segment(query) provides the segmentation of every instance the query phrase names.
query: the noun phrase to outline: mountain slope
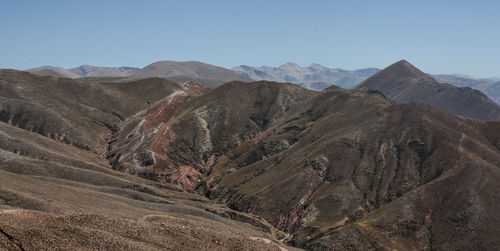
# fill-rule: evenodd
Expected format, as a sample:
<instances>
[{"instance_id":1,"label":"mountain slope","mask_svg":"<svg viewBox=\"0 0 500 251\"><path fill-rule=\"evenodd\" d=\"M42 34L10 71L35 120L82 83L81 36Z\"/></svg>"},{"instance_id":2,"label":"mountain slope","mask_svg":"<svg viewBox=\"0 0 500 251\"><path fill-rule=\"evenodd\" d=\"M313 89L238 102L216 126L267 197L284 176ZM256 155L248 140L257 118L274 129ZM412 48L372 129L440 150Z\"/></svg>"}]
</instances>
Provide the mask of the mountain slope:
<instances>
[{"instance_id":1,"label":"mountain slope","mask_svg":"<svg viewBox=\"0 0 500 251\"><path fill-rule=\"evenodd\" d=\"M181 94L170 95L161 102L142 113L120 123L118 132L113 135L108 156L116 169L135 174L149 179L182 185L187 190L194 190L200 183L205 175L211 172L213 161L230 150L257 135L267 128L272 121L276 119L287 110L311 96L315 93L290 84L285 84L262 82L250 83L230 82L202 96L188 96Z\"/></svg>"},{"instance_id":2,"label":"mountain slope","mask_svg":"<svg viewBox=\"0 0 500 251\"><path fill-rule=\"evenodd\" d=\"M168 249L187 250L200 248L212 250L248 249L253 250L293 250L276 241L280 233L264 220L246 213L237 212L197 194L184 192L181 187L152 181L112 170L108 161L104 158L110 137L121 120L140 115L140 111L164 102L164 98L175 93L182 93L187 96L200 94L209 91L203 84L192 82L185 83L181 86L163 79L154 78L122 83L97 83L37 76L29 73L3 69L0 73L0 184L0 246L5 250L71 249L162 250Z\"/></svg>"},{"instance_id":3,"label":"mountain slope","mask_svg":"<svg viewBox=\"0 0 500 251\"><path fill-rule=\"evenodd\" d=\"M70 249L153 250L177 249L182 250L201 248L222 250L245 249L268 250L278 250L281 245L274 241L269 224L250 215L237 212L213 203L199 195L182 192L179 187L154 182L111 170L107 162L95 154L4 123L0 122L0 202L0 246L7 250Z\"/></svg>"},{"instance_id":4,"label":"mountain slope","mask_svg":"<svg viewBox=\"0 0 500 251\"><path fill-rule=\"evenodd\" d=\"M362 82L354 88L357 89L367 88L380 91L389 98L399 103L412 102L417 102L431 105L451 113L463 116L486 120L500 120L500 106L491 100L481 92L467 87L461 88L439 83L407 62L403 60L390 66Z\"/></svg>"},{"instance_id":5,"label":"mountain slope","mask_svg":"<svg viewBox=\"0 0 500 251\"><path fill-rule=\"evenodd\" d=\"M288 234L287 243L307 249L384 249L411 250L436 248L467 249L500 245L498 238L478 239L499 234L495 226L500 220L496 215L498 204L481 205L481 201L499 199L500 188L495 181L500 178L500 123L481 121L455 116L423 104L394 104L378 91L368 90L348 90L332 87L320 92L311 92L293 85L269 82L243 83L236 82L227 84L200 96L172 97L141 115L122 122L119 131L114 135L109 154L114 168L158 181L182 185L187 190L195 190L235 210L260 216L277 228ZM420 74L410 68L410 73Z\"/></svg>"},{"instance_id":6,"label":"mountain slope","mask_svg":"<svg viewBox=\"0 0 500 251\"><path fill-rule=\"evenodd\" d=\"M207 180L209 198L221 200L234 209L260 215L281 230L291 233L290 242L308 249L385 249L410 250L422 248L451 249L498 246L498 238L476 240L476 234L494 236L499 233L491 223L500 221L495 215L498 206L480 204L484 200L497 200L500 188L495 181L500 177L499 122L482 122L453 116L425 105L409 104L394 105L378 93L335 89L325 91L306 103L292 109L260 136L228 153L217 162Z\"/></svg>"},{"instance_id":7,"label":"mountain slope","mask_svg":"<svg viewBox=\"0 0 500 251\"><path fill-rule=\"evenodd\" d=\"M98 82L42 77L23 72L0 70L0 94L3 100L0 115L0 245L13 249L23 247L67 245L67 249L89 248L102 249L228 249L285 249L277 240L311 250L419 250L423 249L452 250L494 249L499 246L500 202L500 122L478 120L450 114L428 105L413 102L397 104L387 98L382 92L364 88L352 90L331 87L320 92L308 90L292 84L262 81L250 83L230 82L212 90L200 82L185 82L180 85L156 77L132 82ZM428 83L433 80L404 61L374 76L390 82ZM61 128L68 132L60 141Z\"/></svg>"},{"instance_id":8,"label":"mountain slope","mask_svg":"<svg viewBox=\"0 0 500 251\"><path fill-rule=\"evenodd\" d=\"M288 82L297 84L303 87L315 90L322 90L330 86L335 85L345 88L349 88L369 77L379 71L378 69L372 68L363 69L352 71L340 69L334 69L325 67L318 64L313 64L307 67L302 67L291 62L285 64L278 67L271 67L265 66L259 67L255 67L243 65L232 68L232 70L242 75L250 78L254 80L264 80L282 82Z\"/></svg>"},{"instance_id":9,"label":"mountain slope","mask_svg":"<svg viewBox=\"0 0 500 251\"><path fill-rule=\"evenodd\" d=\"M223 83L233 81L251 81L251 79L238 74L224 68L195 61L180 62L172 61L161 61L149 65L131 75L133 78L156 77L164 77L166 78L170 77L183 76L195 78L210 79L218 80Z\"/></svg>"},{"instance_id":10,"label":"mountain slope","mask_svg":"<svg viewBox=\"0 0 500 251\"><path fill-rule=\"evenodd\" d=\"M117 83L88 83L65 78L40 77L26 72L10 70L0 70L0 121L49 137L84 148L102 152L106 148L108 135L113 129L113 125L147 107L155 102L176 91L182 91L181 86L163 79L145 79L131 82Z\"/></svg>"}]
</instances>

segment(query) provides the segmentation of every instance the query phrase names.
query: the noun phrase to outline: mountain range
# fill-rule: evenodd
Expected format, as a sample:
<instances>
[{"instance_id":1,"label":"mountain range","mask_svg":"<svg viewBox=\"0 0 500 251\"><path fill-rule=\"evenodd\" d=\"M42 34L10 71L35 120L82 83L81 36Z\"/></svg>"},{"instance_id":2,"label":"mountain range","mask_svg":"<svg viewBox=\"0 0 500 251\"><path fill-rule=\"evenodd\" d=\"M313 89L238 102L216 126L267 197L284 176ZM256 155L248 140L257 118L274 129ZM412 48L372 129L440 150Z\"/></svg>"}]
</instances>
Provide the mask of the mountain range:
<instances>
[{"instance_id":1,"label":"mountain range","mask_svg":"<svg viewBox=\"0 0 500 251\"><path fill-rule=\"evenodd\" d=\"M254 80L264 80L282 82L290 82L309 89L322 90L330 86L335 85L345 88L349 88L378 72L380 69L372 68L361 69L352 71L340 69L336 69L328 68L318 64L312 64L307 67L302 67L292 62L289 62L278 67L268 67L270 66L255 67L243 65L232 68L232 70L241 74Z\"/></svg>"},{"instance_id":2,"label":"mountain range","mask_svg":"<svg viewBox=\"0 0 500 251\"><path fill-rule=\"evenodd\" d=\"M380 71L380 69L374 68L368 68L356 70L346 70L335 68L330 68L317 64L313 64L309 66L303 67L291 62L289 62L278 67L274 67L264 66L258 67L242 65L232 68L232 70L254 80L265 80L281 82L290 82L309 89L318 90L322 90L334 85L344 88L351 88ZM476 79L472 77L457 74L451 75L442 74L440 75L429 75L440 83L448 84L459 87L469 87L481 91L498 104L500 104L500 81L494 78L486 79Z\"/></svg>"},{"instance_id":3,"label":"mountain range","mask_svg":"<svg viewBox=\"0 0 500 251\"><path fill-rule=\"evenodd\" d=\"M486 250L499 248L500 200L500 107L479 91L440 83L403 59L374 74L367 70L366 79L349 90L334 85L320 91L307 89L296 84L261 80L255 81L226 69L197 62L162 62L153 64L126 76L89 76L77 78L38 75L23 71L0 69L0 247L10 250L60 249L185 250ZM290 63L285 69L298 79L303 71Z\"/></svg>"},{"instance_id":4,"label":"mountain range","mask_svg":"<svg viewBox=\"0 0 500 251\"><path fill-rule=\"evenodd\" d=\"M133 79L139 79L147 77L158 77L167 78L175 82L196 81L202 82L212 88L217 87L224 83L232 81L241 81L248 82L262 80L293 83L312 90L322 90L334 85L350 89L381 70L377 68L369 68L354 70L347 70L336 68L330 68L317 64L312 64L306 67L300 66L292 62L276 67L264 66L258 67L242 65L229 69L195 61L180 62L172 61L160 61L151 64L141 69L133 67L100 67L85 65L69 69L51 66L45 66L26 70L37 75L70 78L94 78L93 81L107 77L107 81L112 81L111 78L115 78L120 81L124 78ZM469 76L456 74L452 75L442 74L438 75L429 75L440 83L448 84L459 87L468 87L481 91L496 103L500 103L500 80L495 78L485 79L476 79Z\"/></svg>"}]
</instances>

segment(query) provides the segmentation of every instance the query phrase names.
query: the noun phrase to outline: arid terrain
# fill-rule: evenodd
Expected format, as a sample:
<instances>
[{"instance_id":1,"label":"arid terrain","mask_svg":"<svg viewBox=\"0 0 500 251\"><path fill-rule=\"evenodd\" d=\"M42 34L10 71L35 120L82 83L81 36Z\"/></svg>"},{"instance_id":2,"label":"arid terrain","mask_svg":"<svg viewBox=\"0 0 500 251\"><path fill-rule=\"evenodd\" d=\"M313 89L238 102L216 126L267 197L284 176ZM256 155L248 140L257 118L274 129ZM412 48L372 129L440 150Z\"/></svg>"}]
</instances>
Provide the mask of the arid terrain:
<instances>
[{"instance_id":1,"label":"arid terrain","mask_svg":"<svg viewBox=\"0 0 500 251\"><path fill-rule=\"evenodd\" d=\"M402 60L380 71L363 81L350 90L332 86L320 91L306 89L296 84L254 80L230 70L198 62L157 62L142 69L85 66L71 69L43 67L28 71L0 70L0 249L11 250L390 250L500 250L500 168L500 106L477 90L441 84L409 63Z\"/></svg>"}]
</instances>

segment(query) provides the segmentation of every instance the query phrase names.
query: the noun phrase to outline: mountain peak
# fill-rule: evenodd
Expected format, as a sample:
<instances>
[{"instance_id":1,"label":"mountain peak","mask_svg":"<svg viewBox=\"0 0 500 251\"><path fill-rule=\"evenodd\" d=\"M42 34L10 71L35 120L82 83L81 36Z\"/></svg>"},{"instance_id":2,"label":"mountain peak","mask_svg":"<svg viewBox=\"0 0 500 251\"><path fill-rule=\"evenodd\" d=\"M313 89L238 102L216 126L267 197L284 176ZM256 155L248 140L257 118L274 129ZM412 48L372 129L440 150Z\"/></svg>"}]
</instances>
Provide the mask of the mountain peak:
<instances>
[{"instance_id":1,"label":"mountain peak","mask_svg":"<svg viewBox=\"0 0 500 251\"><path fill-rule=\"evenodd\" d=\"M434 79L433 79L429 76L407 61L403 59L389 66L381 71L377 74L375 75L389 75L393 77L404 78L411 78L424 79L431 82L434 82Z\"/></svg>"},{"instance_id":2,"label":"mountain peak","mask_svg":"<svg viewBox=\"0 0 500 251\"><path fill-rule=\"evenodd\" d=\"M288 62L284 64L279 67L279 69L286 70L300 71L302 68L302 67L298 65L293 62Z\"/></svg>"},{"instance_id":3,"label":"mountain peak","mask_svg":"<svg viewBox=\"0 0 500 251\"><path fill-rule=\"evenodd\" d=\"M325 69L327 68L321 65L316 63L312 63L309 67L309 68L318 69Z\"/></svg>"}]
</instances>

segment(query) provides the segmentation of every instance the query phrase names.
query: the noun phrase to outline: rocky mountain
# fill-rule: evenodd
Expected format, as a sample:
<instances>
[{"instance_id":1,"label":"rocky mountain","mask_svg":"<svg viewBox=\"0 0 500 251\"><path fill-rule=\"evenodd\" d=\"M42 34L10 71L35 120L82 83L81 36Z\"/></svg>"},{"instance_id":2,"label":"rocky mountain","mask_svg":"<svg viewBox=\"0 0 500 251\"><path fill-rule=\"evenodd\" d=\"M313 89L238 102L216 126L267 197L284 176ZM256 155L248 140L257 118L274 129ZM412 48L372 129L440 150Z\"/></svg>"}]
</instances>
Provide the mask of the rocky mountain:
<instances>
[{"instance_id":1,"label":"rocky mountain","mask_svg":"<svg viewBox=\"0 0 500 251\"><path fill-rule=\"evenodd\" d=\"M500 106L494 102L481 92L467 87L457 87L446 84L441 84L428 75L422 72L406 61L402 60L388 67L362 82L354 88L359 89L366 88L380 91L390 99L399 103L418 102L434 106L450 113L485 120L500 120Z\"/></svg>"},{"instance_id":2,"label":"rocky mountain","mask_svg":"<svg viewBox=\"0 0 500 251\"><path fill-rule=\"evenodd\" d=\"M256 67L243 65L232 68L233 71L250 78L254 80L263 80L294 83L306 88L316 90L322 90L330 86L335 85L345 88L349 88L371 76L379 71L379 69L373 68L360 69L352 71L332 68L328 68L318 64L312 64L307 67L303 67L291 62L285 64L278 67L272 67L266 66Z\"/></svg>"},{"instance_id":3,"label":"rocky mountain","mask_svg":"<svg viewBox=\"0 0 500 251\"><path fill-rule=\"evenodd\" d=\"M131 75L133 78L156 77L162 77L167 78L181 76L195 78L217 80L216 87L223 83L233 81L244 81L249 82L251 79L224 68L200 62L194 61L179 62L173 61L160 61L149 65Z\"/></svg>"},{"instance_id":4,"label":"rocky mountain","mask_svg":"<svg viewBox=\"0 0 500 251\"><path fill-rule=\"evenodd\" d=\"M36 76L25 72L2 70L0 76L2 104L0 114L0 245L12 250L33 249L37 247L77 249L148 249L294 250L289 245L310 250L485 250L499 246L500 202L500 122L481 120L454 115L426 104L411 102L396 103L380 91L363 88L350 90L332 86L322 91L309 90L293 84L264 81L248 82L233 81L213 89L200 82L190 81L175 83L159 78L105 82L88 79L75 80ZM364 81L368 83L405 83L442 86L403 60ZM441 99L452 100L456 92L442 90Z\"/></svg>"}]
</instances>

